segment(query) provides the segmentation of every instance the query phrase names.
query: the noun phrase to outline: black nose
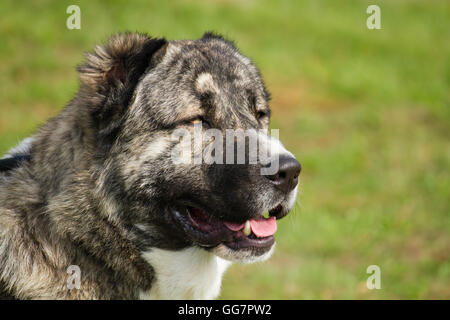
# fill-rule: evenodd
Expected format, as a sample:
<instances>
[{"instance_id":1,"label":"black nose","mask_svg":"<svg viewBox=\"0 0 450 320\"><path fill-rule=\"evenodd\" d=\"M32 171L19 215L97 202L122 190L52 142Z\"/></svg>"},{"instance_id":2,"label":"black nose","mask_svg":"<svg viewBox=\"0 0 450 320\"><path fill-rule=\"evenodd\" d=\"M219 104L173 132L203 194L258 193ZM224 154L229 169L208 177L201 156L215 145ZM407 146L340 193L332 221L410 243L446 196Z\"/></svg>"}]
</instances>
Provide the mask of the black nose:
<instances>
[{"instance_id":1,"label":"black nose","mask_svg":"<svg viewBox=\"0 0 450 320\"><path fill-rule=\"evenodd\" d=\"M268 175L266 176L275 186L277 188L285 193L288 193L296 187L298 183L298 178L301 170L301 166L299 162L295 158L291 156L279 156L279 168L277 172L273 175Z\"/></svg>"}]
</instances>

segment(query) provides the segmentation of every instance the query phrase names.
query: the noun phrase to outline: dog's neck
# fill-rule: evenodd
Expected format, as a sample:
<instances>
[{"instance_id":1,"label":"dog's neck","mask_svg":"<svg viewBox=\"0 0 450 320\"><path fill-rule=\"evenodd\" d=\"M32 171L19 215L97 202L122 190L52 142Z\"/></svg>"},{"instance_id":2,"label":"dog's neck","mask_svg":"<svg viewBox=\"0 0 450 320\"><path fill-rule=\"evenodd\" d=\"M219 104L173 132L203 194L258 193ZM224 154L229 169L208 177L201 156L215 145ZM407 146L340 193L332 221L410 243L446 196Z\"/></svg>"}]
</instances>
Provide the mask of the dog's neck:
<instances>
[{"instance_id":1,"label":"dog's neck","mask_svg":"<svg viewBox=\"0 0 450 320\"><path fill-rule=\"evenodd\" d=\"M155 279L150 290L141 292L140 299L214 299L219 295L223 274L231 262L221 259L212 253L200 248L195 247L192 247L181 250L175 251L164 250L154 248L142 254L146 261L151 265L155 272Z\"/></svg>"},{"instance_id":2,"label":"dog's neck","mask_svg":"<svg viewBox=\"0 0 450 320\"><path fill-rule=\"evenodd\" d=\"M141 253L130 240L126 230L119 222L112 219L103 207L103 202L95 197L95 183L96 175L93 169L93 133L86 129L75 116L69 107L63 111L65 116L59 116L47 122L38 133L19 147L10 151L10 155L29 153L31 157L30 162L26 164L29 168L28 172L32 176L33 182L39 185L39 196L45 217L49 222L47 227L54 229L51 233L56 240L56 235L71 242L74 249L86 252L96 261L101 261L109 272L98 271L106 276L110 273L110 279L124 279L128 288L150 288L153 277L153 271L146 261L141 257ZM73 199L77 199L77 206L64 206L65 203L73 203ZM72 264L77 264L77 261L68 261Z\"/></svg>"}]
</instances>

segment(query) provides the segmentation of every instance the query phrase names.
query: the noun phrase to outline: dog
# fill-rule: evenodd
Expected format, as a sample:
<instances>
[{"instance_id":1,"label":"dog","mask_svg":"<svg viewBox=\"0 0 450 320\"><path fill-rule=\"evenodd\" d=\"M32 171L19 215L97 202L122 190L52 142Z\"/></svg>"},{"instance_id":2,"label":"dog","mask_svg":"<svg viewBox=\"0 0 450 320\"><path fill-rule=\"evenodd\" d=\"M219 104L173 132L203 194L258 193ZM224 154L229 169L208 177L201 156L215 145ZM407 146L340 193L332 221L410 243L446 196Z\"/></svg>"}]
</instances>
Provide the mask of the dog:
<instances>
[{"instance_id":1,"label":"dog","mask_svg":"<svg viewBox=\"0 0 450 320\"><path fill-rule=\"evenodd\" d=\"M79 67L79 91L63 110L0 160L0 294L2 298L25 299L215 299L219 294L223 274L231 262L249 263L266 260L274 251L276 223L292 209L296 198L301 167L293 155L284 148L280 141L268 134L270 114L269 104L270 96L257 69L250 59L241 54L232 42L212 32L206 32L200 39L170 41L138 33L123 33L112 36L107 43L96 47ZM181 129L191 134L200 127L201 133L211 130L219 133L229 129L251 130L256 137L270 147L270 159L279 159L273 174L260 174L271 162L246 163L249 157L246 150L244 163L207 163L177 162L172 158L175 151L183 151L185 146L174 132ZM211 141L210 137L202 137L200 141Z\"/></svg>"}]
</instances>

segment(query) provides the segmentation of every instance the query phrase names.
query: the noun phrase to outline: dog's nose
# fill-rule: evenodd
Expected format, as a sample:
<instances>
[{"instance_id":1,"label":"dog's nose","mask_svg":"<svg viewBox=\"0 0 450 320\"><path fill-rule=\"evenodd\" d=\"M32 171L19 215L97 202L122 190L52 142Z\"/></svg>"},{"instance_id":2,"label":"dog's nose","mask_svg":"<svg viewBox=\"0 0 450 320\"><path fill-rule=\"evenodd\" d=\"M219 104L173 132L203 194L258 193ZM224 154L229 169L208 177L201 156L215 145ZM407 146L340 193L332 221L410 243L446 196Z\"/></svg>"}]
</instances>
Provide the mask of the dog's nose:
<instances>
[{"instance_id":1,"label":"dog's nose","mask_svg":"<svg viewBox=\"0 0 450 320\"><path fill-rule=\"evenodd\" d=\"M285 193L288 193L296 187L298 183L298 178L301 170L301 166L299 162L295 158L291 156L279 156L279 168L277 172L273 175L268 175L266 176L275 186L277 188Z\"/></svg>"}]
</instances>

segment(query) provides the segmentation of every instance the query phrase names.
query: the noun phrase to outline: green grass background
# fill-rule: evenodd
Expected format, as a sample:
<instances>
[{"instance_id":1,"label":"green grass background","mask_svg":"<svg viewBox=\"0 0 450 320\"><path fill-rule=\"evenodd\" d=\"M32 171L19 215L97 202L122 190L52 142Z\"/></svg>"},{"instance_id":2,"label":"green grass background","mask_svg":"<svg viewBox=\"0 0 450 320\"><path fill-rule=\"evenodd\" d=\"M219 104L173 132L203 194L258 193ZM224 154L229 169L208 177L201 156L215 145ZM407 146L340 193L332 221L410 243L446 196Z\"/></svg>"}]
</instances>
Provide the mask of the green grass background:
<instances>
[{"instance_id":1,"label":"green grass background","mask_svg":"<svg viewBox=\"0 0 450 320\"><path fill-rule=\"evenodd\" d=\"M280 128L280 138L302 163L301 187L298 204L290 215L279 223L277 251L270 261L249 266L233 265L224 278L221 298L254 299L347 299L450 298L450 93L450 6L448 1L415 0L365 1L346 0L276 1L19 1L1 0L0 5L0 154L4 153L64 106L77 90L77 77L74 66L82 61L82 54L117 31L136 30L173 39L200 37L205 30L214 30L236 41L243 53L251 57L260 68L273 96L273 128ZM67 16L66 9L71 3L81 6L81 30L68 30L65 26ZM366 9L369 4L378 4L381 9L382 30L368 30ZM368 290L366 268L373 263L381 268L381 290Z\"/></svg>"}]
</instances>

